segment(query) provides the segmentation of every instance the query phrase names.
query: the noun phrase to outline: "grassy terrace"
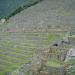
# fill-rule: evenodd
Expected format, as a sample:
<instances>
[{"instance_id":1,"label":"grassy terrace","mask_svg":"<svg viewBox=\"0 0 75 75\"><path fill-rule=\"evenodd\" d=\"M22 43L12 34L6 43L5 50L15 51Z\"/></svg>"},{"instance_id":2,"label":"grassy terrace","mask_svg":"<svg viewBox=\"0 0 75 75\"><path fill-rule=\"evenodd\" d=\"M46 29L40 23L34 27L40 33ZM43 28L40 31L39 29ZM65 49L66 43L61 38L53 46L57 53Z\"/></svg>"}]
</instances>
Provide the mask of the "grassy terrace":
<instances>
[{"instance_id":1,"label":"grassy terrace","mask_svg":"<svg viewBox=\"0 0 75 75\"><path fill-rule=\"evenodd\" d=\"M61 61L51 60L49 61L48 61L46 65L52 67L56 67L57 68L62 67L64 62Z\"/></svg>"},{"instance_id":2,"label":"grassy terrace","mask_svg":"<svg viewBox=\"0 0 75 75\"><path fill-rule=\"evenodd\" d=\"M43 32L39 33L40 32L34 33L23 33L19 32L21 33L16 32L18 33L9 32L5 32L1 33L0 31L0 75L6 75L7 74L11 71L16 69L22 64L26 63L31 62L31 60L33 53L35 49L36 48L41 47L39 48L44 47L48 47L50 44L54 39L58 39L59 36L54 35L50 33Z\"/></svg>"}]
</instances>

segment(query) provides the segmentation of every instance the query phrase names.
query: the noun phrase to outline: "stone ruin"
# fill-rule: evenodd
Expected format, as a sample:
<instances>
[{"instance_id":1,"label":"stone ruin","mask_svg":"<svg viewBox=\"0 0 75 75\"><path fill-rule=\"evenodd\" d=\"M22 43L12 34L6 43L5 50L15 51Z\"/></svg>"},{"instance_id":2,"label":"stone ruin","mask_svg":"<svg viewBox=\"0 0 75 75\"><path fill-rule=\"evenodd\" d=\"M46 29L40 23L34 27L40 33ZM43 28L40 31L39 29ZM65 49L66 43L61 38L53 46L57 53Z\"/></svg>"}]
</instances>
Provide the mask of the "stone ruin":
<instances>
[{"instance_id":1,"label":"stone ruin","mask_svg":"<svg viewBox=\"0 0 75 75\"><path fill-rule=\"evenodd\" d=\"M16 75L66 75L66 71L65 68L66 70L66 65L64 63L66 56L68 50L69 50L67 46L65 46L66 44L65 45L60 42L60 44L57 43L57 45L55 45L56 43L51 45L49 48L40 48L36 49L33 55L32 62L30 63L24 64L21 66L20 67L18 70ZM56 65L55 66L51 64L55 63L56 61ZM52 62L50 64L47 62Z\"/></svg>"},{"instance_id":2,"label":"stone ruin","mask_svg":"<svg viewBox=\"0 0 75 75\"><path fill-rule=\"evenodd\" d=\"M71 65L68 65L66 62L66 61L69 57L73 57L75 56L69 54L72 53L73 50L74 52L75 50L74 51L75 48L74 49L72 49L72 52L70 46L69 45L70 43L71 45L70 40L68 41L70 42L60 41L52 43L52 45L48 48L41 48L35 49L33 56L32 61L31 63L24 64L20 66L21 67L17 70L17 74L15 75L70 75L66 73L70 73L68 71L68 67L69 69ZM14 75L16 74L11 74ZM68 38L70 39L70 38L72 37ZM56 61L56 65L55 63Z\"/></svg>"},{"instance_id":3,"label":"stone ruin","mask_svg":"<svg viewBox=\"0 0 75 75\"><path fill-rule=\"evenodd\" d=\"M65 64L63 63L65 59L67 53L67 49L66 51L67 48L63 48L61 45L61 47L57 46L59 47L55 46L51 46L50 48L46 49L40 49L36 50L33 56L32 67L32 75L65 75L66 71L65 73ZM54 67L53 65L53 68L50 64L50 66L46 64L48 61L59 61L59 63L62 62L60 67Z\"/></svg>"}]
</instances>

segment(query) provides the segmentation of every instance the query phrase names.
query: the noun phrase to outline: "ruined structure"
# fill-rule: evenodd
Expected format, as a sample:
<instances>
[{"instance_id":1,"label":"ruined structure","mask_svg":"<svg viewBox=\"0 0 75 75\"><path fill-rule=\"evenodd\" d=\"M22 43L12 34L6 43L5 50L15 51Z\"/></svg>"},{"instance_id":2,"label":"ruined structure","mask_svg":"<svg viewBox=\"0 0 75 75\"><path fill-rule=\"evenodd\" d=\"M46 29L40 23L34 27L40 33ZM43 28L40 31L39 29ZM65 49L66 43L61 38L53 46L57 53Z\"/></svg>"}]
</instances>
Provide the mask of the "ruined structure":
<instances>
[{"instance_id":1,"label":"ruined structure","mask_svg":"<svg viewBox=\"0 0 75 75\"><path fill-rule=\"evenodd\" d=\"M32 67L32 75L65 75L66 71L65 73L65 67L66 67L64 63L64 59L65 60L68 49L68 47L64 45L67 45L61 42L60 44L57 43L56 45L56 43L52 45L47 49L40 49L36 50L36 51L33 56Z\"/></svg>"},{"instance_id":2,"label":"ruined structure","mask_svg":"<svg viewBox=\"0 0 75 75\"><path fill-rule=\"evenodd\" d=\"M53 44L49 46L51 47L45 48L40 48L36 49L33 55L32 62L31 63L22 65L19 69L16 75L26 75L24 74L31 75L66 75L68 68L70 68L70 65L66 64L65 60L66 62L67 58L68 51L69 53L69 56L72 56L70 55L71 51L69 52L70 47L69 48L69 43L64 41L57 41L59 42L51 43ZM69 75L68 73L67 75Z\"/></svg>"},{"instance_id":3,"label":"ruined structure","mask_svg":"<svg viewBox=\"0 0 75 75\"><path fill-rule=\"evenodd\" d=\"M66 55L66 57L65 61L67 64L68 65L66 75L75 75L75 46L74 48L75 44L75 32L72 33L72 31L70 36L68 36L68 39L70 43L71 47L68 51Z\"/></svg>"}]
</instances>

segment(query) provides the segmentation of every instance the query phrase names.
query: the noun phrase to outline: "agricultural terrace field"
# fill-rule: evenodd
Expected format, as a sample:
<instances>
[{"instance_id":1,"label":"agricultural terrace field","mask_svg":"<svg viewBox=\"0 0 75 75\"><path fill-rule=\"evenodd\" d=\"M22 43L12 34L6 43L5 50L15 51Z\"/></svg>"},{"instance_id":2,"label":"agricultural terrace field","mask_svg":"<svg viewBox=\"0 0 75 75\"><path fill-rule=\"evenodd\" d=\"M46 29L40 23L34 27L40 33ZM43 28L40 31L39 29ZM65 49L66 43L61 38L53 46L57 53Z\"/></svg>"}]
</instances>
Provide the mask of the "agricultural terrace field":
<instances>
[{"instance_id":1,"label":"agricultural terrace field","mask_svg":"<svg viewBox=\"0 0 75 75\"><path fill-rule=\"evenodd\" d=\"M37 50L35 49L39 47L40 48L44 47L42 48L44 48L48 47L53 40L55 39L55 40L60 38L62 36L49 33L43 32L39 33L41 32L33 33L35 32L31 33L23 33L19 32L21 33L16 32L18 33L8 32L0 32L0 75L5 75L10 74L8 73L18 68L20 65L31 62L32 58L32 57L34 50Z\"/></svg>"}]
</instances>

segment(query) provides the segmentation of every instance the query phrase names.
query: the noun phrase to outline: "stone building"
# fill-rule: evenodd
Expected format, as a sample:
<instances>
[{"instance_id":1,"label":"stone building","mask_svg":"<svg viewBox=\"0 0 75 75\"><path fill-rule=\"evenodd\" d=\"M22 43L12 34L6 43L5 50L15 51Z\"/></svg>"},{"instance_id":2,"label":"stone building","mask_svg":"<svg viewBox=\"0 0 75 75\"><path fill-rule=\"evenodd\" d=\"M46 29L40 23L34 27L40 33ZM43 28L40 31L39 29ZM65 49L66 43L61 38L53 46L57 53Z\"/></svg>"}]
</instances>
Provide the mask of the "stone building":
<instances>
[{"instance_id":1,"label":"stone building","mask_svg":"<svg viewBox=\"0 0 75 75\"><path fill-rule=\"evenodd\" d=\"M68 50L69 48L69 43L64 41L58 41L60 42L56 42L50 47L49 52L49 59L59 60L60 61L64 61Z\"/></svg>"}]
</instances>

